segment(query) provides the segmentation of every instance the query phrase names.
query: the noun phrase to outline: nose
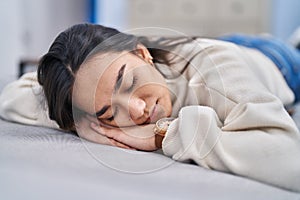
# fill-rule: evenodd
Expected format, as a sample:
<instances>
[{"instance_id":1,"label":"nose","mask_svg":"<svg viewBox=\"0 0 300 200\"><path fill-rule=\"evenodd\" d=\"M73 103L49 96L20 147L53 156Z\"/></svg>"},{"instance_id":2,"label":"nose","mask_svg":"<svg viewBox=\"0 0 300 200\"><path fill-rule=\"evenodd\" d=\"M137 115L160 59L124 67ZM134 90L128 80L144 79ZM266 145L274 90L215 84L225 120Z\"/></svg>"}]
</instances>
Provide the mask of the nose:
<instances>
[{"instance_id":1,"label":"nose","mask_svg":"<svg viewBox=\"0 0 300 200\"><path fill-rule=\"evenodd\" d=\"M140 98L136 97L131 97L129 101L129 113L131 117L133 120L138 119L143 116L145 111L146 105L145 101Z\"/></svg>"}]
</instances>

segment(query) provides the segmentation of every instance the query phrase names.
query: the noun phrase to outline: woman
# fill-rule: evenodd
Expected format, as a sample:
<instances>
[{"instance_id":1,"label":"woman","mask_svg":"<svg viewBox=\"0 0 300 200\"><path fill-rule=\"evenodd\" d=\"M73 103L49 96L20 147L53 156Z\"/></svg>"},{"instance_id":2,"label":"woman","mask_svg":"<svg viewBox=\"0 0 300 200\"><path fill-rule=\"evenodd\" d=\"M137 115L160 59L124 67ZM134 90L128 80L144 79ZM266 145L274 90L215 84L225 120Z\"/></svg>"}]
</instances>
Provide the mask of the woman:
<instances>
[{"instance_id":1,"label":"woman","mask_svg":"<svg viewBox=\"0 0 300 200\"><path fill-rule=\"evenodd\" d=\"M287 76L282 76L272 59L256 49L238 46L228 42L200 38L152 39L121 33L114 29L97 25L81 24L74 26L58 35L46 55L41 59L37 74L38 81L43 88L49 111L49 117L56 122L61 129L76 131L80 137L96 143L113 145L121 147L150 151L162 148L164 154L182 162L192 160L202 167L240 175L287 189L300 192L300 146L299 131L284 106L295 102L296 87L288 84ZM35 97L25 106L24 97L30 93L28 88L39 88L34 75L27 75L4 91L0 99L2 103L1 115L8 119L22 122L21 116L30 115L37 101ZM24 81L28 81L27 91L15 98L14 105L23 100L23 107L16 108L6 101L17 90L25 90ZM33 117L38 125L50 125L46 119L45 114L37 114ZM162 130L154 123L162 119L168 130ZM174 117L169 121L165 120L169 117ZM35 108L38 113L45 113L40 111Z\"/></svg>"}]
</instances>

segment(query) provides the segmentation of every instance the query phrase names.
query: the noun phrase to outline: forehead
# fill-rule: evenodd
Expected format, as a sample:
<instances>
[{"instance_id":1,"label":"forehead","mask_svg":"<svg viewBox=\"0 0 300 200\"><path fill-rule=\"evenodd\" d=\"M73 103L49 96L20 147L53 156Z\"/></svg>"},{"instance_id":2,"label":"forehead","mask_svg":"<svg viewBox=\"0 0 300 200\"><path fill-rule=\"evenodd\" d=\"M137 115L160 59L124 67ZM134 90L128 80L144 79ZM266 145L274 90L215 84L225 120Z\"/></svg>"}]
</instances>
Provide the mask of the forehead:
<instances>
[{"instance_id":1,"label":"forehead","mask_svg":"<svg viewBox=\"0 0 300 200\"><path fill-rule=\"evenodd\" d=\"M124 65L126 55L129 54L124 52L122 53L116 53L102 54L96 55L91 58L82 64L79 69L75 76L75 80L73 90L73 103L81 109L90 113L95 113L95 99L96 91L100 88L102 94L109 93L113 86L119 69L123 63ZM104 83L108 87L103 87ZM103 84L98 84L102 82Z\"/></svg>"}]
</instances>

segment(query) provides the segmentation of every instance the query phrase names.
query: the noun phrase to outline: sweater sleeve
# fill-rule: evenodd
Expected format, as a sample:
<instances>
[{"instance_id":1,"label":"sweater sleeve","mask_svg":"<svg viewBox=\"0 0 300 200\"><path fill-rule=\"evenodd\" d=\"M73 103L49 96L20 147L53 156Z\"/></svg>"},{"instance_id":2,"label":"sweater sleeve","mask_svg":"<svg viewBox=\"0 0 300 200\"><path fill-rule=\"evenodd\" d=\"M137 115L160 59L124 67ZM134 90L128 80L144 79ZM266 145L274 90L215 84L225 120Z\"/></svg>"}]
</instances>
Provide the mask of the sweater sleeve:
<instances>
[{"instance_id":1,"label":"sweater sleeve","mask_svg":"<svg viewBox=\"0 0 300 200\"><path fill-rule=\"evenodd\" d=\"M31 125L39 126L43 126L53 128L59 128L56 122L50 119L48 115L48 109L46 104L46 100L41 86L37 82L36 72L32 72L24 75L19 79L7 85L2 91L0 95L0 115L3 119L14 122Z\"/></svg>"},{"instance_id":2,"label":"sweater sleeve","mask_svg":"<svg viewBox=\"0 0 300 200\"><path fill-rule=\"evenodd\" d=\"M231 173L243 176L283 188L300 192L300 162L299 158L300 152L300 145L298 136L295 134L296 130L286 122L285 124L281 124L281 128L276 128L276 117L274 117L274 128L262 128L234 131L230 131L223 127L214 110L210 107L198 106L189 106L181 109L178 118L172 122L163 141L163 151L165 155L170 156L175 160L184 162L192 160L202 167ZM242 106L245 110L244 115L258 113L252 117L258 117L259 113L254 109L252 104ZM244 117L240 115L235 122L235 124Z\"/></svg>"},{"instance_id":3,"label":"sweater sleeve","mask_svg":"<svg viewBox=\"0 0 300 200\"><path fill-rule=\"evenodd\" d=\"M209 94L202 93L202 95L210 95L211 101L215 101L209 106L203 106L199 105L183 107L180 111L177 119L172 122L167 132L162 144L162 148L165 155L169 156L176 160L184 162L192 160L202 167L240 175L246 177L269 184L286 189L300 192L300 141L299 132L295 124L291 118L287 113L279 99L274 96L254 78L248 72L239 58L230 56L224 52L221 55L216 52L219 56L216 60L212 55L209 60L213 60L216 67L207 70L209 73L203 73L206 89L202 91L209 91ZM218 77L222 84L216 81ZM198 85L203 87L203 83Z\"/></svg>"}]
</instances>

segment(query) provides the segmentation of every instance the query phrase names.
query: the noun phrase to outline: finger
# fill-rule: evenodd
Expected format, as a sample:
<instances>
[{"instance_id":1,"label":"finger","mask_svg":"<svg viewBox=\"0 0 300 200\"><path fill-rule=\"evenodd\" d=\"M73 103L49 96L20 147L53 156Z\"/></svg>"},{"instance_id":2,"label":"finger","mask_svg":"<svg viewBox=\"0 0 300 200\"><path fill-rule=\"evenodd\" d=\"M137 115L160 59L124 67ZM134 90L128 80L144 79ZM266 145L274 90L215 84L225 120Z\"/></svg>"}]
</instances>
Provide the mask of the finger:
<instances>
[{"instance_id":1,"label":"finger","mask_svg":"<svg viewBox=\"0 0 300 200\"><path fill-rule=\"evenodd\" d=\"M122 141L119 141L119 138L122 133L123 135L123 133L120 129L116 128L109 128L95 124L96 123L91 123L91 127L93 130L102 134L109 138L110 138L123 143Z\"/></svg>"},{"instance_id":2,"label":"finger","mask_svg":"<svg viewBox=\"0 0 300 200\"><path fill-rule=\"evenodd\" d=\"M119 134L122 133L124 133L120 129L115 127L111 128L104 126L100 124L98 124L91 122L90 127L95 131L102 134L103 135L110 138L116 139Z\"/></svg>"},{"instance_id":3,"label":"finger","mask_svg":"<svg viewBox=\"0 0 300 200\"><path fill-rule=\"evenodd\" d=\"M117 132L111 129L109 131L107 128L103 127L100 126L95 124L96 123L91 123L91 128L102 135L108 137L109 140L113 146L115 146L128 149L132 149L136 150L136 149L119 141L118 141L113 138L117 138L117 134L112 135L113 132Z\"/></svg>"},{"instance_id":4,"label":"finger","mask_svg":"<svg viewBox=\"0 0 300 200\"><path fill-rule=\"evenodd\" d=\"M91 127L97 132L100 132L107 137L113 139L118 142L134 148L136 149L145 150L153 150L155 147L154 137L153 136L149 137L150 136L144 137L137 137L136 133L132 136L131 134L124 132L123 131L123 130L116 128L108 128L91 123ZM148 141L152 140L151 141L151 142ZM124 131L126 130L125 128ZM153 143L152 141L153 139Z\"/></svg>"},{"instance_id":5,"label":"finger","mask_svg":"<svg viewBox=\"0 0 300 200\"><path fill-rule=\"evenodd\" d=\"M82 138L95 143L107 145L119 147L127 149L133 149L133 148L116 141L112 139L106 137L97 132L93 132L93 131L91 132L85 132L85 133L80 135L81 137Z\"/></svg>"},{"instance_id":6,"label":"finger","mask_svg":"<svg viewBox=\"0 0 300 200\"><path fill-rule=\"evenodd\" d=\"M133 136L125 132L120 131L120 133L118 134L112 134L111 136L117 141L130 146L137 149L142 150L148 151L152 151L156 149L154 137L138 137L135 135Z\"/></svg>"},{"instance_id":7,"label":"finger","mask_svg":"<svg viewBox=\"0 0 300 200\"><path fill-rule=\"evenodd\" d=\"M106 128L103 127L96 123L92 122L91 122L90 126L93 130L102 134L106 136L107 136L105 130Z\"/></svg>"},{"instance_id":8,"label":"finger","mask_svg":"<svg viewBox=\"0 0 300 200\"><path fill-rule=\"evenodd\" d=\"M86 131L78 133L79 136L84 139L88 140L88 141L100 144L111 145L111 143L107 137L95 132L92 130L88 131Z\"/></svg>"},{"instance_id":9,"label":"finger","mask_svg":"<svg viewBox=\"0 0 300 200\"><path fill-rule=\"evenodd\" d=\"M99 120L94 116L87 114L86 117L90 122L95 122L93 123L99 124Z\"/></svg>"},{"instance_id":10,"label":"finger","mask_svg":"<svg viewBox=\"0 0 300 200\"><path fill-rule=\"evenodd\" d=\"M112 144L116 145L118 143L122 143L120 142L115 139L117 135L118 134L111 134L116 131L113 130L115 129L109 129L105 127L103 127L92 122L90 125L91 129L95 131L95 132L100 134L108 138L112 143ZM113 142L114 141L116 142Z\"/></svg>"}]
</instances>

